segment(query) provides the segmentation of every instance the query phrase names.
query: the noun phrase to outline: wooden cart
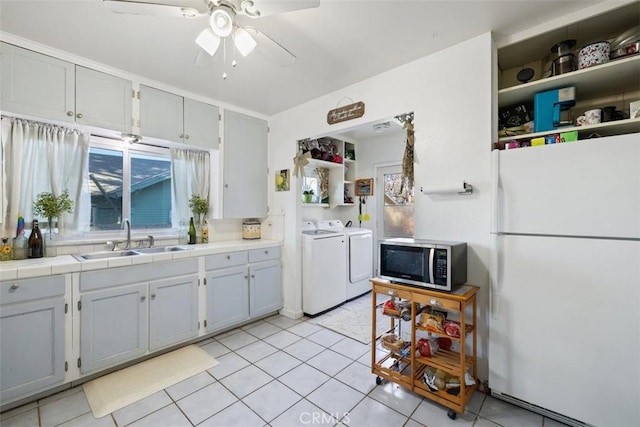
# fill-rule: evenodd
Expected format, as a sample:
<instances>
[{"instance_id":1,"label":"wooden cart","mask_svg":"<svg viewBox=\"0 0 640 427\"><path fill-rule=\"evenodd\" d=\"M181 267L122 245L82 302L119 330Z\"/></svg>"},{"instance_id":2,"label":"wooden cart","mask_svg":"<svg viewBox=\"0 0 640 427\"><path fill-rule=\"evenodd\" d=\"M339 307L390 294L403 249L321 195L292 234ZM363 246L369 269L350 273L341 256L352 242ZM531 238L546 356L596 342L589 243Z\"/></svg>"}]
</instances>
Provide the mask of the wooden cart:
<instances>
[{"instance_id":1,"label":"wooden cart","mask_svg":"<svg viewBox=\"0 0 640 427\"><path fill-rule=\"evenodd\" d=\"M383 380L391 381L443 405L449 409L448 416L454 420L458 413L464 413L465 407L472 394L477 388L477 365L476 361L477 337L475 325L477 313L476 298L479 287L467 284L462 285L449 292L443 292L399 284L379 279L372 279L373 290L372 297L372 356L371 363L372 373L377 375L376 383L381 384ZM459 325L461 333L459 338L440 332L436 332L421 325L421 313L433 310L446 314L449 321L453 321ZM418 338L445 337L451 340L452 345L450 350L440 349L428 358L415 351ZM424 381L426 371L451 378L459 378L459 388L437 389ZM377 318L380 314L390 318L389 329L378 335L376 330ZM402 311L384 306L386 301L378 302L379 295L384 295L393 300L396 307L403 306ZM382 341L389 333L404 341L404 345L396 345ZM470 377L474 384L467 384Z\"/></svg>"}]
</instances>

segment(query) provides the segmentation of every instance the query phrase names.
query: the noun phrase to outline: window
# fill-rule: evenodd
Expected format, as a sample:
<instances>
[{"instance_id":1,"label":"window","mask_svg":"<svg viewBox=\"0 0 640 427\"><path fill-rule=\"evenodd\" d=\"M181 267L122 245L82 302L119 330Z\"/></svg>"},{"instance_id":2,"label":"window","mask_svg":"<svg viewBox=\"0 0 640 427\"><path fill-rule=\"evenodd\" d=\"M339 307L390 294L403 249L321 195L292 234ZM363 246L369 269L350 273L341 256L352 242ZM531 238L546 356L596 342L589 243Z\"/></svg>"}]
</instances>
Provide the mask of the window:
<instances>
[{"instance_id":1,"label":"window","mask_svg":"<svg viewBox=\"0 0 640 427\"><path fill-rule=\"evenodd\" d=\"M413 214L413 189L408 186L405 178L401 172L392 172L390 173L383 173L384 194L383 201L383 225L384 223L383 235L387 237L412 237L414 229Z\"/></svg>"},{"instance_id":2,"label":"window","mask_svg":"<svg viewBox=\"0 0 640 427\"><path fill-rule=\"evenodd\" d=\"M129 218L132 228L145 229L171 228L172 199L171 195L172 189L171 162L169 149L139 145L132 145L118 141L107 140L94 137L91 142L89 152L89 188L91 196L91 215L90 226L92 231L121 229L122 220Z\"/></svg>"}]
</instances>

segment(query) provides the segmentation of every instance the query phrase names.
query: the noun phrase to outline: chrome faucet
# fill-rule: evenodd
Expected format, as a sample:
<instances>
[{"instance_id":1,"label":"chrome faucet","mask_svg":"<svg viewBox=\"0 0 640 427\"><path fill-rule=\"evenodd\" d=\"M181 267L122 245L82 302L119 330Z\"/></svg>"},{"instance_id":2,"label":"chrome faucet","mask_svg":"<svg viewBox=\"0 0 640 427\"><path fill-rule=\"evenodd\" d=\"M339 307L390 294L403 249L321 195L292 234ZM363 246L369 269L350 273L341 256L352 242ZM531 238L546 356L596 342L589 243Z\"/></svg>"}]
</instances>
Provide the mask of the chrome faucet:
<instances>
[{"instance_id":1,"label":"chrome faucet","mask_svg":"<svg viewBox=\"0 0 640 427\"><path fill-rule=\"evenodd\" d=\"M128 219L124 219L122 227L123 229L126 227L127 236L126 240L126 244L125 249L129 249L131 245L131 230L130 223Z\"/></svg>"}]
</instances>

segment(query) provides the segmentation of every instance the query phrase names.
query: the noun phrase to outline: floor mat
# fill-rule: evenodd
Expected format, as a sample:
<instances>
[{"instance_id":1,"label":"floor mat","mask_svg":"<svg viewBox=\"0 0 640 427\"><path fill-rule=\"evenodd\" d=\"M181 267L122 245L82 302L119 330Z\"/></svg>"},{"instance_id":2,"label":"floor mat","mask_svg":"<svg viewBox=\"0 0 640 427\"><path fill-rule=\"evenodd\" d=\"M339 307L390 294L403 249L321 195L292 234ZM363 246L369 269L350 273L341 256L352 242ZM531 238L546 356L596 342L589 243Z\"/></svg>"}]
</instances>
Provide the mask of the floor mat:
<instances>
[{"instance_id":1,"label":"floor mat","mask_svg":"<svg viewBox=\"0 0 640 427\"><path fill-rule=\"evenodd\" d=\"M197 345L190 345L109 374L86 383L82 386L94 416L98 418L102 417L192 376L216 366L219 362Z\"/></svg>"},{"instance_id":2,"label":"floor mat","mask_svg":"<svg viewBox=\"0 0 640 427\"><path fill-rule=\"evenodd\" d=\"M325 314L316 324L332 330L366 344L371 343L372 333L372 320L371 305L368 301L366 304L358 304L357 306L346 309L337 309L335 314L329 313ZM389 318L381 315L378 311L376 322L377 324L376 335L379 335L389 329Z\"/></svg>"}]
</instances>

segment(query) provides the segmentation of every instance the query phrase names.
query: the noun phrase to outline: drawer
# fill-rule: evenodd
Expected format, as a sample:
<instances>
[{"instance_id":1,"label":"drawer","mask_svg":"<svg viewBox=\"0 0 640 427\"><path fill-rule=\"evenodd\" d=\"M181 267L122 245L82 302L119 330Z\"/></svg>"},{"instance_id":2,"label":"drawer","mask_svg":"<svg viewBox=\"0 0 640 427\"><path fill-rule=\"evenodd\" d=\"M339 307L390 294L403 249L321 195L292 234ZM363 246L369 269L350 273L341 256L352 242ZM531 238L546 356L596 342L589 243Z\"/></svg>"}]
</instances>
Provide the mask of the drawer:
<instances>
[{"instance_id":1,"label":"drawer","mask_svg":"<svg viewBox=\"0 0 640 427\"><path fill-rule=\"evenodd\" d=\"M419 303L428 305L434 308L441 309L457 311L461 311L461 306L460 301L431 295L421 295L416 292L414 295L414 301Z\"/></svg>"},{"instance_id":2,"label":"drawer","mask_svg":"<svg viewBox=\"0 0 640 427\"><path fill-rule=\"evenodd\" d=\"M14 280L0 282L0 300L2 305L7 304L49 297L60 296L64 296L65 292L65 275L53 276Z\"/></svg>"},{"instance_id":3,"label":"drawer","mask_svg":"<svg viewBox=\"0 0 640 427\"><path fill-rule=\"evenodd\" d=\"M393 287L381 285L376 284L373 291L379 294L384 294L389 296L398 297L404 299L410 300L412 296L411 292L397 289Z\"/></svg>"},{"instance_id":4,"label":"drawer","mask_svg":"<svg viewBox=\"0 0 640 427\"><path fill-rule=\"evenodd\" d=\"M269 247L271 248L256 249L249 251L249 262L251 263L265 261L275 259L280 259L280 247Z\"/></svg>"},{"instance_id":5,"label":"drawer","mask_svg":"<svg viewBox=\"0 0 640 427\"><path fill-rule=\"evenodd\" d=\"M206 270L217 269L235 266L243 265L248 263L248 251L239 251L237 252L232 252L212 255L205 257L205 266Z\"/></svg>"}]
</instances>

